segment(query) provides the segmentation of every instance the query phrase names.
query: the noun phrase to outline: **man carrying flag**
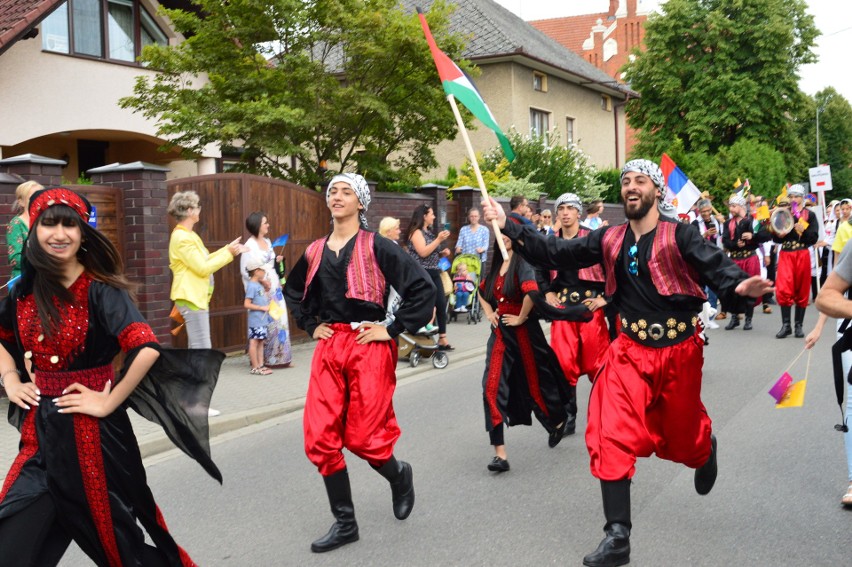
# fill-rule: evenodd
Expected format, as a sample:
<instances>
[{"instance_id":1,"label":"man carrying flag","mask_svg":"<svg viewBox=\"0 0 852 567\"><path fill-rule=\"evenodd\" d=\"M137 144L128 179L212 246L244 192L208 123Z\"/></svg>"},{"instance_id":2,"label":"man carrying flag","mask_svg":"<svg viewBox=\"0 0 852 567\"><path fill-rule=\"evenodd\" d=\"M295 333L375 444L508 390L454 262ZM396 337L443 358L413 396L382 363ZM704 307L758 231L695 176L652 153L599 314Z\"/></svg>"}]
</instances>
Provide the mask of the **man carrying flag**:
<instances>
[{"instance_id":1,"label":"man carrying flag","mask_svg":"<svg viewBox=\"0 0 852 567\"><path fill-rule=\"evenodd\" d=\"M604 267L605 292L613 301L621 317L621 334L611 343L595 378L589 402L586 442L591 458L591 473L601 481L606 535L595 551L583 558L583 564L593 567L623 565L629 562L631 521L630 486L637 457L658 456L693 468L695 490L702 495L710 492L717 476L716 439L711 433L711 421L700 397L704 342L699 339L698 314L706 297L701 285L707 281L729 306L771 290L771 282L746 274L719 249L708 242L693 227L661 218L660 205L667 193L662 170L652 161L642 159L629 161L621 171L621 191L627 223L603 227L582 238L564 239L546 238L533 228L506 222L505 213L493 198L482 202L486 220L495 220L514 243L513 249L538 268L563 270L584 268L599 263Z\"/></svg>"}]
</instances>

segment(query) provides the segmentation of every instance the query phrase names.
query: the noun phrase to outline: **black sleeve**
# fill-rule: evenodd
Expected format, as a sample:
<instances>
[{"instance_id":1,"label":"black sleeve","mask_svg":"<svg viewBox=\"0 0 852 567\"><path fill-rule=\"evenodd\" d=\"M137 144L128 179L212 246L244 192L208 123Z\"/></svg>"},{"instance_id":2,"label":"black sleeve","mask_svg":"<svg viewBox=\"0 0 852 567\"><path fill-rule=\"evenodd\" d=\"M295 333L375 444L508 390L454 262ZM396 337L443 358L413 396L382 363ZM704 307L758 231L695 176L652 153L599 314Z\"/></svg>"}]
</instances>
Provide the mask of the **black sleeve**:
<instances>
[{"instance_id":1,"label":"black sleeve","mask_svg":"<svg viewBox=\"0 0 852 567\"><path fill-rule=\"evenodd\" d=\"M536 268L547 269L579 269L603 262L602 243L602 238L609 226L601 228L590 233L586 236L567 240L547 237L536 231L532 225L520 225L508 220L502 232L513 241L515 251Z\"/></svg>"},{"instance_id":2,"label":"black sleeve","mask_svg":"<svg viewBox=\"0 0 852 567\"><path fill-rule=\"evenodd\" d=\"M317 316L309 313L302 301L305 294L305 290L307 275L308 263L306 258L303 254L288 275L283 290L286 304L299 328L305 331L311 338L319 323Z\"/></svg>"},{"instance_id":3,"label":"black sleeve","mask_svg":"<svg viewBox=\"0 0 852 567\"><path fill-rule=\"evenodd\" d=\"M675 236L679 248L686 262L698 272L700 279L700 283L708 285L715 291L722 301L723 305L739 305L748 299L736 294L735 287L749 276L738 266L720 249L701 237L696 230L684 229L685 225L678 225Z\"/></svg>"},{"instance_id":4,"label":"black sleeve","mask_svg":"<svg viewBox=\"0 0 852 567\"><path fill-rule=\"evenodd\" d=\"M377 261L387 283L395 288L403 300L395 315L395 321L388 326L388 333L392 338L407 330L412 333L428 323L432 315L432 309L435 303L435 287L429 274L408 254L390 240L382 238L374 238L374 249Z\"/></svg>"}]
</instances>

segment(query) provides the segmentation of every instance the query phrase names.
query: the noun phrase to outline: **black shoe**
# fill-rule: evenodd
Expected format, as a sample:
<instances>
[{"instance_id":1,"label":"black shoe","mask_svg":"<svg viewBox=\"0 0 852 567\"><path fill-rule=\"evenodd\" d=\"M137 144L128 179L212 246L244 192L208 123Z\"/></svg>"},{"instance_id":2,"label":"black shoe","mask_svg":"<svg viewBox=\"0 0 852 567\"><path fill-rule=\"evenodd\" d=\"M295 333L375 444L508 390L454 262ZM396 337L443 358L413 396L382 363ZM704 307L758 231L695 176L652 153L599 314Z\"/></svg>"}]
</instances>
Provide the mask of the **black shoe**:
<instances>
[{"instance_id":1,"label":"black shoe","mask_svg":"<svg viewBox=\"0 0 852 567\"><path fill-rule=\"evenodd\" d=\"M746 316L743 328L744 331L747 331L752 330L752 318Z\"/></svg>"},{"instance_id":2,"label":"black shoe","mask_svg":"<svg viewBox=\"0 0 852 567\"><path fill-rule=\"evenodd\" d=\"M564 422L553 431L549 433L548 440L548 446L552 448L556 447L560 442L565 434L566 429L568 425L568 421L567 416Z\"/></svg>"},{"instance_id":3,"label":"black shoe","mask_svg":"<svg viewBox=\"0 0 852 567\"><path fill-rule=\"evenodd\" d=\"M336 521L331 527L325 536L315 541L311 545L311 551L315 553L324 553L338 548L344 545L358 541L359 537L357 524L353 522L351 525L346 525Z\"/></svg>"},{"instance_id":4,"label":"black shoe","mask_svg":"<svg viewBox=\"0 0 852 567\"><path fill-rule=\"evenodd\" d=\"M805 334L804 336L802 325L797 324L795 327L794 336L797 338L804 338Z\"/></svg>"},{"instance_id":5,"label":"black shoe","mask_svg":"<svg viewBox=\"0 0 852 567\"><path fill-rule=\"evenodd\" d=\"M783 324L781 330L776 334L776 338L782 339L792 334L792 330L789 325L790 324Z\"/></svg>"},{"instance_id":6,"label":"black shoe","mask_svg":"<svg viewBox=\"0 0 852 567\"><path fill-rule=\"evenodd\" d=\"M495 456L492 460L487 466L489 471L501 473L506 472L510 470L510 466L508 460Z\"/></svg>"},{"instance_id":7,"label":"black shoe","mask_svg":"<svg viewBox=\"0 0 852 567\"><path fill-rule=\"evenodd\" d=\"M706 463L697 469L694 476L694 483L697 493L701 495L706 495L711 491L716 481L718 469L717 464L717 442L715 436L711 434L711 453Z\"/></svg>"},{"instance_id":8,"label":"black shoe","mask_svg":"<svg viewBox=\"0 0 852 567\"><path fill-rule=\"evenodd\" d=\"M605 530L607 535L600 543L595 551L583 558L583 565L590 567L615 567L625 565L629 563L630 549L629 537L630 531L628 527L622 524L614 523Z\"/></svg>"},{"instance_id":9,"label":"black shoe","mask_svg":"<svg viewBox=\"0 0 852 567\"><path fill-rule=\"evenodd\" d=\"M734 329L740 325L740 322L738 316L734 315L735 316L732 316L729 322L725 327L725 330L730 330Z\"/></svg>"}]
</instances>

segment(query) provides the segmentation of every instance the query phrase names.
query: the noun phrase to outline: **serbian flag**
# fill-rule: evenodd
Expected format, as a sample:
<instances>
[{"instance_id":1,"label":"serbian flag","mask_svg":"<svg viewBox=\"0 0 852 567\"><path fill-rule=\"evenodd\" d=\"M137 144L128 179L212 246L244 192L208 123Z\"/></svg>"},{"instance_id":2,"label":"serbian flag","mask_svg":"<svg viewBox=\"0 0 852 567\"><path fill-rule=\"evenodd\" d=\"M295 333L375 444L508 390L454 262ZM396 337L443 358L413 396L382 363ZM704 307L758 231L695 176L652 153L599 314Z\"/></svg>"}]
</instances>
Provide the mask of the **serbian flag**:
<instances>
[{"instance_id":1,"label":"serbian flag","mask_svg":"<svg viewBox=\"0 0 852 567\"><path fill-rule=\"evenodd\" d=\"M667 154L663 153L660 165L668 187L665 200L675 206L678 213L681 214L688 213L692 207L701 196L701 192L697 188L680 169Z\"/></svg>"},{"instance_id":2,"label":"serbian flag","mask_svg":"<svg viewBox=\"0 0 852 567\"><path fill-rule=\"evenodd\" d=\"M498 125L491 112L471 80L449 57L438 48L421 9L417 8L421 24L441 81L446 94L452 95L466 107L471 113L496 134L507 160L511 162L515 156L508 139Z\"/></svg>"}]
</instances>

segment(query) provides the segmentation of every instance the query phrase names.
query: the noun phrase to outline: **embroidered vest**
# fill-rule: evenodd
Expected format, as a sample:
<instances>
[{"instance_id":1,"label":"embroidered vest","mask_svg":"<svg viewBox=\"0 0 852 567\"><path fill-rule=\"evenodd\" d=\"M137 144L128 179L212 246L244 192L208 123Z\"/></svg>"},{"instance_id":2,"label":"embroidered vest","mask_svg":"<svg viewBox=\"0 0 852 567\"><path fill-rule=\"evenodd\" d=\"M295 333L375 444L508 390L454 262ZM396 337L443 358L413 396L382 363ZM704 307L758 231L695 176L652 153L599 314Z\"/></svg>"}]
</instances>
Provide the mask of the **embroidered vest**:
<instances>
[{"instance_id":1,"label":"embroidered vest","mask_svg":"<svg viewBox=\"0 0 852 567\"><path fill-rule=\"evenodd\" d=\"M595 265L580 269L578 272L579 279L584 281L601 282L605 282L605 277L602 264L595 264ZM581 227L577 235L577 238L587 236L591 231L591 230Z\"/></svg>"},{"instance_id":2,"label":"embroidered vest","mask_svg":"<svg viewBox=\"0 0 852 567\"><path fill-rule=\"evenodd\" d=\"M374 251L375 232L359 230L346 271L347 284L345 297L349 299L356 299L372 303L384 307L384 295L386 284L385 278L378 265ZM328 235L310 244L305 251L305 256L308 262L308 268L304 294L302 299L304 300L311 283L319 268Z\"/></svg>"},{"instance_id":3,"label":"embroidered vest","mask_svg":"<svg viewBox=\"0 0 852 567\"><path fill-rule=\"evenodd\" d=\"M677 222L660 221L657 226L648 267L653 283L661 296L686 295L706 299L706 295L698 282L697 272L686 263L677 247L675 236ZM628 224L624 223L606 231L602 241L606 281L605 292L607 296L612 296L616 290L615 264L621 251Z\"/></svg>"}]
</instances>

